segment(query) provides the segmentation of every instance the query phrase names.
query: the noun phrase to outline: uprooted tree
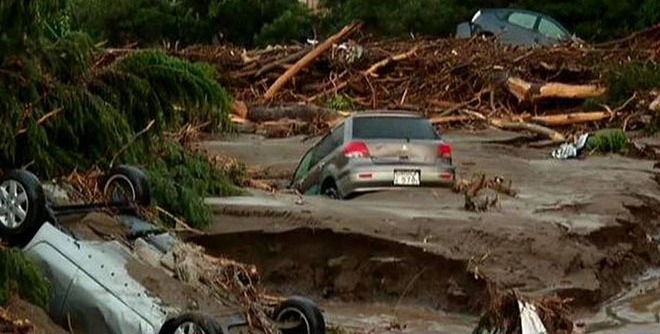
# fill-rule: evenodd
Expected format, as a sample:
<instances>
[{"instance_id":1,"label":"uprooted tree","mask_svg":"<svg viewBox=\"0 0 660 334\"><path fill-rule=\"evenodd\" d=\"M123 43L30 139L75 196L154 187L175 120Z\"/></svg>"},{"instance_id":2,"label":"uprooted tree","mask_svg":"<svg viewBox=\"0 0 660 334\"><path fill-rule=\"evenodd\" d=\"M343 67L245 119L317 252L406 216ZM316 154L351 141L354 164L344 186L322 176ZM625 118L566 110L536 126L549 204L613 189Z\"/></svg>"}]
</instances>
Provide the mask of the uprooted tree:
<instances>
[{"instance_id":1,"label":"uprooted tree","mask_svg":"<svg viewBox=\"0 0 660 334\"><path fill-rule=\"evenodd\" d=\"M195 226L209 221L209 211L204 207L201 196L211 192L217 194L233 192L232 180L211 168L207 160L186 152L176 140L167 140L169 132L174 132L187 123L205 121L213 129L225 130L230 97L216 81L214 68L167 56L163 52L148 50L118 56L96 46L90 37L82 32L70 31L60 19L67 10L68 0L37 0L31 1L9 0L0 2L0 13L3 35L0 39L0 121L0 159L2 168L28 167L44 179L63 175L75 169L83 170L95 167L106 169L113 163L125 162L146 166L155 186L155 201L161 206L179 203L173 213L183 215ZM185 168L186 164L195 164L194 168Z\"/></svg>"}]
</instances>

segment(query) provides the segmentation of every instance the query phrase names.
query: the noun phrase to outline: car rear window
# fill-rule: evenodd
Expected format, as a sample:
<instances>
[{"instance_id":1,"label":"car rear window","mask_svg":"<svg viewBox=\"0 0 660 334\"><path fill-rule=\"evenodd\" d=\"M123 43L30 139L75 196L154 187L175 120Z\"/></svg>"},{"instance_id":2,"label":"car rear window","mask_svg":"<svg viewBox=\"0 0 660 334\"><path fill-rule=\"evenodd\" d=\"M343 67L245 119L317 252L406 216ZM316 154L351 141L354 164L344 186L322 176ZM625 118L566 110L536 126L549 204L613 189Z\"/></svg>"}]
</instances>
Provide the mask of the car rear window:
<instances>
[{"instance_id":1,"label":"car rear window","mask_svg":"<svg viewBox=\"0 0 660 334\"><path fill-rule=\"evenodd\" d=\"M356 139L400 139L423 140L434 140L439 138L438 134L428 120L423 118L409 117L356 117L353 121L353 126L352 137Z\"/></svg>"}]
</instances>

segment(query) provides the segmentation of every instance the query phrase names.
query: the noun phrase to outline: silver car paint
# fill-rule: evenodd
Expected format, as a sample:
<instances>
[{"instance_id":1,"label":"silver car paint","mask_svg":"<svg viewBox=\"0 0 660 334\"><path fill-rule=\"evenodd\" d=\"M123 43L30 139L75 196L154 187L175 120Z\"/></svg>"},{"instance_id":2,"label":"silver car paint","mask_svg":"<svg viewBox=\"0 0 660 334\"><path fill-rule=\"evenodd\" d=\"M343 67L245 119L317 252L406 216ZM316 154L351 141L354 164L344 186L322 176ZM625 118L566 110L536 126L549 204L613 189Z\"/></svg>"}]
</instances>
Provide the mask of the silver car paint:
<instances>
[{"instance_id":1,"label":"silver car paint","mask_svg":"<svg viewBox=\"0 0 660 334\"><path fill-rule=\"evenodd\" d=\"M321 138L303 157L317 149L324 140L339 128L343 126L343 134L337 134L335 138L343 140L341 144L323 157L312 167L301 180L292 180L291 187L295 188L302 193L311 195L320 193L322 184L325 180L329 178L334 180L341 196L347 196L353 193L401 188L392 185L393 171L399 168L415 168L421 171L421 186L439 186L452 183L441 178L440 174L445 172L454 175L454 167L447 164L439 164L435 159L429 160L426 145L436 145L445 141L441 139L435 140L413 140L408 142L400 140L366 140L356 139L374 147L369 149L383 155L382 159L362 158L347 159L341 152L345 144L352 139L353 127L353 120L358 117L408 117L419 118L419 115L403 112L387 112L383 113L378 111L370 112L366 111L348 118L342 123L337 125L328 136ZM398 148L413 147L412 151L418 153L422 161L407 161L383 159L389 154L398 152ZM373 173L373 178L369 180L362 180L357 175L363 172Z\"/></svg>"},{"instance_id":2,"label":"silver car paint","mask_svg":"<svg viewBox=\"0 0 660 334\"><path fill-rule=\"evenodd\" d=\"M130 259L137 260L125 247L116 241L102 242L77 240L50 224L46 222L24 249L25 253L43 268L54 286L55 295L51 303L51 316L60 323L72 322L73 328L80 332L100 334L120 334L124 333L143 334L156 334L169 315L175 315L178 310L164 306L162 301L149 293L144 286L132 278L126 270L126 265ZM73 318L67 319L70 314Z\"/></svg>"}]
</instances>

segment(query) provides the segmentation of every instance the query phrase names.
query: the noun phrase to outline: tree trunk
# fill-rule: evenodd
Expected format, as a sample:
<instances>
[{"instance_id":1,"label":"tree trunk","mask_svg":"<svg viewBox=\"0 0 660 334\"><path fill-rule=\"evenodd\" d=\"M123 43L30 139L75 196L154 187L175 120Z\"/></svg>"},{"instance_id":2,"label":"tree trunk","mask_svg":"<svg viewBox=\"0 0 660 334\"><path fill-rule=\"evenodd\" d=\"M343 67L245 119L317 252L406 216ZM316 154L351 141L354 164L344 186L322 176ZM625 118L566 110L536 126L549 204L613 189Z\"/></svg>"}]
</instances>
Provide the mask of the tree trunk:
<instances>
[{"instance_id":1,"label":"tree trunk","mask_svg":"<svg viewBox=\"0 0 660 334\"><path fill-rule=\"evenodd\" d=\"M507 80L507 86L510 92L517 97L519 101L534 101L546 98L576 98L581 99L597 97L603 95L607 89L594 85L577 85L558 83L531 83L516 77L509 77Z\"/></svg>"}]
</instances>

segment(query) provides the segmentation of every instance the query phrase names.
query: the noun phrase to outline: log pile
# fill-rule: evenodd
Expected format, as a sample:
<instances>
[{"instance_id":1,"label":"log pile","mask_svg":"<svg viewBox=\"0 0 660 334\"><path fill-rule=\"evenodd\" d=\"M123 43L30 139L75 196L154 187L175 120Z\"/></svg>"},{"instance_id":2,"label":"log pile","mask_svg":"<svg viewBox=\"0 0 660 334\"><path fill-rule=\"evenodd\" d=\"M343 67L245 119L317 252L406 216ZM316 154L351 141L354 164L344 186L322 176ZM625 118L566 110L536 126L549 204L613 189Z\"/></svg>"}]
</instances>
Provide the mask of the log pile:
<instances>
[{"instance_id":1,"label":"log pile","mask_svg":"<svg viewBox=\"0 0 660 334\"><path fill-rule=\"evenodd\" d=\"M654 38L660 31L660 25L624 39L606 44L589 46L571 43L549 48L524 48L509 46L481 38L463 39L376 40L358 34L360 24L351 24L316 46L304 45L275 46L264 49L248 50L227 46L196 45L175 52L178 56L195 61L205 61L216 65L220 71L219 81L242 104L236 117L237 122L266 122L255 109L263 110L267 107L296 104L321 106L348 105L353 109L401 109L423 112L441 127L458 125L481 124L510 129L520 129L538 133L555 142L565 140L565 135L577 130L575 124L596 128L625 120L630 127L643 118L638 113L630 120L637 103L631 103L621 106L605 106L595 112L586 112L580 108L585 99L600 97L608 93L603 82L601 69L634 61L644 62L660 60L660 42ZM284 114L278 119L269 118L268 122L288 121L275 124L291 131L276 132L281 136L318 130L305 127L312 119L301 120L295 115ZM638 103L648 96L636 96Z\"/></svg>"}]
</instances>

